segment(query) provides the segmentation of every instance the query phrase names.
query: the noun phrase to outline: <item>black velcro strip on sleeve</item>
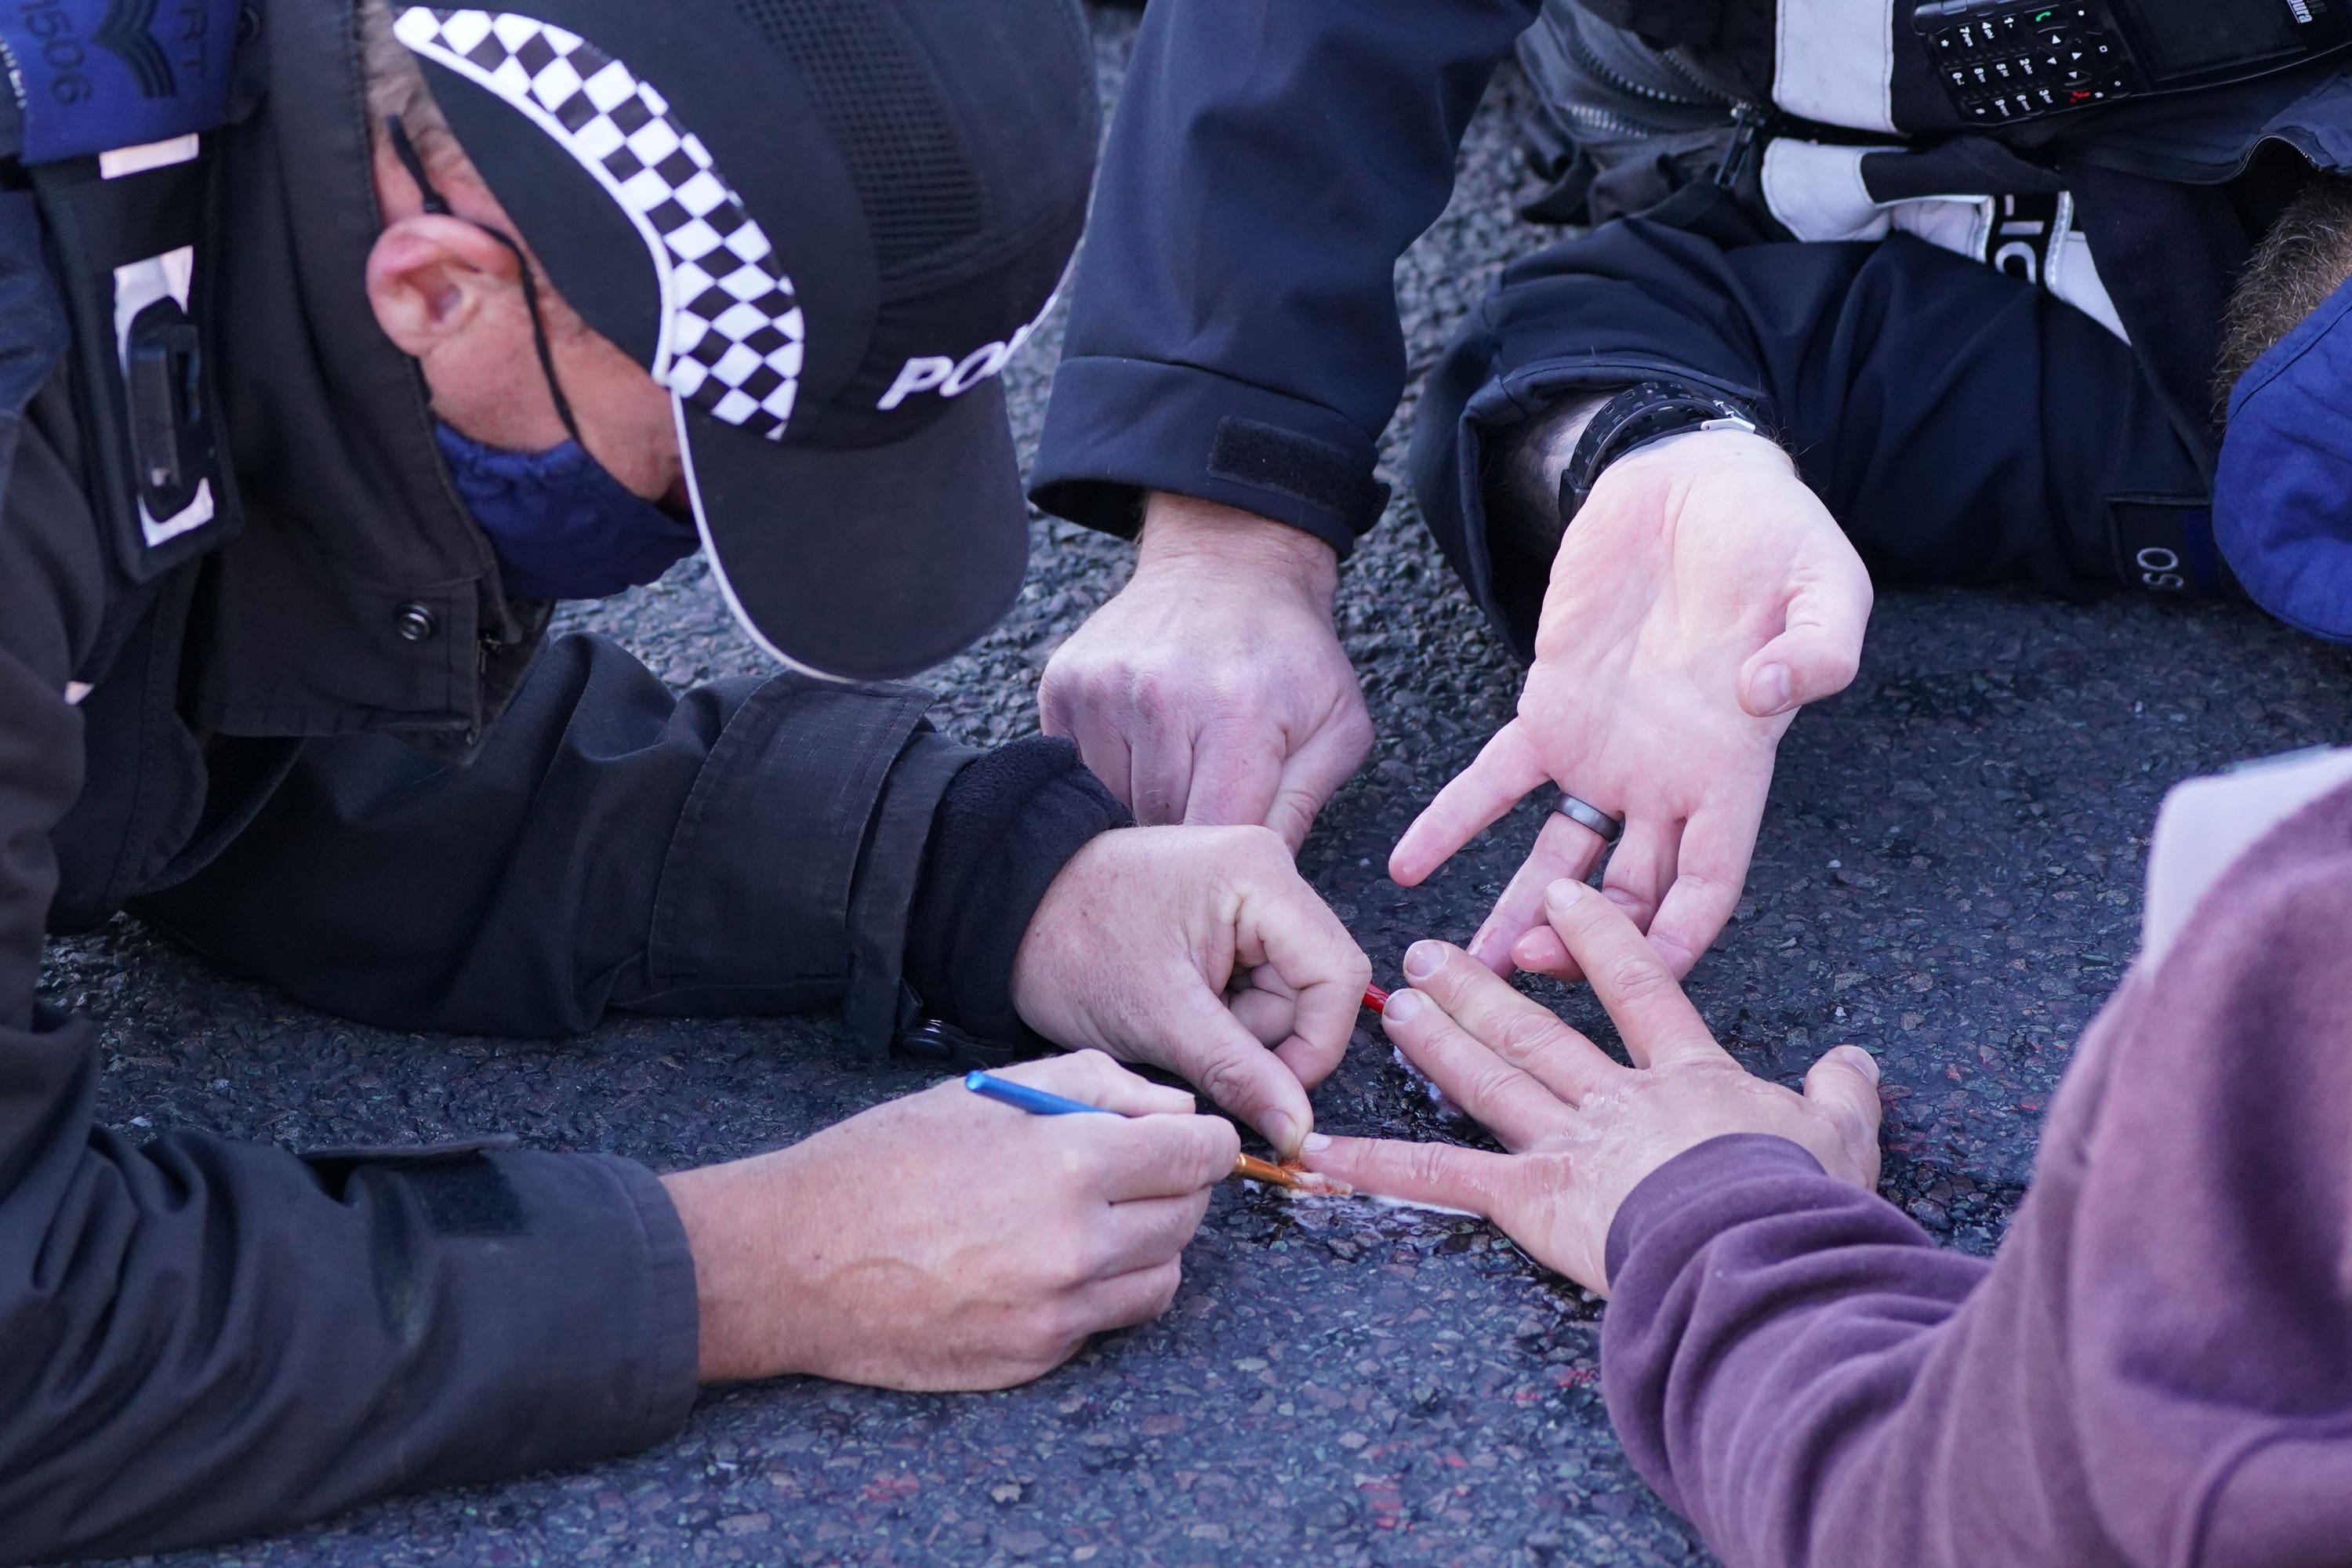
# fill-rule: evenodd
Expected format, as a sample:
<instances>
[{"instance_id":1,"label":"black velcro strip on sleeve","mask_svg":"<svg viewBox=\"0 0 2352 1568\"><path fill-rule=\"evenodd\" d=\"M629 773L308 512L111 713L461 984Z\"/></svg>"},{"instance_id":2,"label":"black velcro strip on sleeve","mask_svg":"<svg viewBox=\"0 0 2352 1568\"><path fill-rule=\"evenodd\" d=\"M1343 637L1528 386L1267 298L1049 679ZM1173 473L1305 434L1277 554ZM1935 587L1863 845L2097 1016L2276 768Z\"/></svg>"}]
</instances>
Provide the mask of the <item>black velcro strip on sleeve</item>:
<instances>
[{"instance_id":1,"label":"black velcro strip on sleeve","mask_svg":"<svg viewBox=\"0 0 2352 1568\"><path fill-rule=\"evenodd\" d=\"M1321 440L1257 421L1228 416L1218 423L1206 469L1211 476L1278 493L1333 511L1360 531L1376 521L1387 504L1389 487L1360 472L1348 453Z\"/></svg>"},{"instance_id":2,"label":"black velcro strip on sleeve","mask_svg":"<svg viewBox=\"0 0 2352 1568\"><path fill-rule=\"evenodd\" d=\"M451 1158L422 1161L392 1167L417 1196L435 1233L446 1237L498 1237L521 1235L526 1229L520 1198L509 1180L489 1158L478 1152Z\"/></svg>"}]
</instances>

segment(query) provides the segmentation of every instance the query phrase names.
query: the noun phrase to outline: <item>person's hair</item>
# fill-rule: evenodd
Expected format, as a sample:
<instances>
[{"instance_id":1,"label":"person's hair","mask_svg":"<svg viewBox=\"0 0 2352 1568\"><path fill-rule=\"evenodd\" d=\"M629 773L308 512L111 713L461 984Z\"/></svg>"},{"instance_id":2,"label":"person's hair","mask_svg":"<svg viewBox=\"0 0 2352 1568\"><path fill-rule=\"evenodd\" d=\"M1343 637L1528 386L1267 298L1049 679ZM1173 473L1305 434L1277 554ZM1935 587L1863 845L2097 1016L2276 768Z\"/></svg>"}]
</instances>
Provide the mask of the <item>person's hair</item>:
<instances>
[{"instance_id":1,"label":"person's hair","mask_svg":"<svg viewBox=\"0 0 2352 1568\"><path fill-rule=\"evenodd\" d=\"M2352 177L2315 173L2258 244L2232 289L2223 323L2215 386L2217 412L2225 411L2232 388L2254 362L2288 334L2352 276Z\"/></svg>"},{"instance_id":2,"label":"person's hair","mask_svg":"<svg viewBox=\"0 0 2352 1568\"><path fill-rule=\"evenodd\" d=\"M391 0L357 0L356 16L361 50L363 92L373 142L383 142L386 119L395 115L429 170L436 174L471 167L430 89L415 54L394 36Z\"/></svg>"}]
</instances>

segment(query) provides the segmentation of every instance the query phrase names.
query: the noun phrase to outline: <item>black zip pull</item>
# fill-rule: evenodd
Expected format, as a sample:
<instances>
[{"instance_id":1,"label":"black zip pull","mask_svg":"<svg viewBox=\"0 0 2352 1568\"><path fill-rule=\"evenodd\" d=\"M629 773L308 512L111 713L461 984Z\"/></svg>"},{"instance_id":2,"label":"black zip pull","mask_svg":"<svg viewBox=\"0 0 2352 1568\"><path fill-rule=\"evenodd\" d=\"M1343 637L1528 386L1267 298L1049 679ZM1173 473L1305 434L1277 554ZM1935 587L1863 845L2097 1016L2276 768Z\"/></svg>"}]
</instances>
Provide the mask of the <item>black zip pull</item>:
<instances>
[{"instance_id":1,"label":"black zip pull","mask_svg":"<svg viewBox=\"0 0 2352 1568\"><path fill-rule=\"evenodd\" d=\"M898 1055L961 1069L973 1067L994 1068L1018 1061L1030 1053L1010 1046L983 1041L950 1024L932 1018L923 1018L901 1027L892 1045Z\"/></svg>"},{"instance_id":2,"label":"black zip pull","mask_svg":"<svg viewBox=\"0 0 2352 1568\"><path fill-rule=\"evenodd\" d=\"M1733 106L1731 112L1734 132L1715 175L1714 184L1724 190L1734 190L1743 174L1755 145L1771 118L1769 111L1757 105L1743 101Z\"/></svg>"},{"instance_id":3,"label":"black zip pull","mask_svg":"<svg viewBox=\"0 0 2352 1568\"><path fill-rule=\"evenodd\" d=\"M970 1053L970 1047L975 1044L968 1036L940 1020L922 1019L900 1031L894 1043L901 1054L944 1065L961 1063Z\"/></svg>"}]
</instances>

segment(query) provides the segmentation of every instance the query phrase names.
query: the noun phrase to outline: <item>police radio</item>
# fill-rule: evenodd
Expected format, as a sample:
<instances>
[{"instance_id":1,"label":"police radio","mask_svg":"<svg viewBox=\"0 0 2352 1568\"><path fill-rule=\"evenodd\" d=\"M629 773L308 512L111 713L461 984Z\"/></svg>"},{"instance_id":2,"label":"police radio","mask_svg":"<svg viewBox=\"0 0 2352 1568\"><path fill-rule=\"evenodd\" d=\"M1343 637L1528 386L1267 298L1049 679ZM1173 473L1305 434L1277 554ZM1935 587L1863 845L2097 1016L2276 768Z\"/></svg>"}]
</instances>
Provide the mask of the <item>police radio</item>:
<instances>
[{"instance_id":1,"label":"police radio","mask_svg":"<svg viewBox=\"0 0 2352 1568\"><path fill-rule=\"evenodd\" d=\"M2004 124L2142 96L2218 85L2279 70L2352 43L2346 0L2067 0L2062 4L2032 4L2012 0L1925 0L1914 11L1913 25L1960 118L1979 124Z\"/></svg>"},{"instance_id":2,"label":"police radio","mask_svg":"<svg viewBox=\"0 0 2352 1568\"><path fill-rule=\"evenodd\" d=\"M207 226L219 173L212 144L236 110L238 45L260 22L248 0L11 0L0 8L0 49L8 71L0 121L0 222L31 225L30 203L68 328L75 394L86 438L85 484L121 568L134 582L152 581L222 542L240 523L233 480L216 420L217 379L208 306L221 237Z\"/></svg>"}]
</instances>

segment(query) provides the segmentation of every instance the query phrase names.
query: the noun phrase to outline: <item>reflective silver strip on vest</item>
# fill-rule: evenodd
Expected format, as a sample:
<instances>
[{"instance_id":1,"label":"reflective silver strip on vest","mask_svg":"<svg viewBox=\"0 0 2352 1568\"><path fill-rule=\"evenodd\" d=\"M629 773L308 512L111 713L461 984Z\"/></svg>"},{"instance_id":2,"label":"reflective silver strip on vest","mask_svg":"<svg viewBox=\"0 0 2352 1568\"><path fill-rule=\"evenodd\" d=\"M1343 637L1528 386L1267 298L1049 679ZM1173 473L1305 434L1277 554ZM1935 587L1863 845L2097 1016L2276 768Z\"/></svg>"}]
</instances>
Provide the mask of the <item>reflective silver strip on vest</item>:
<instances>
[{"instance_id":1,"label":"reflective silver strip on vest","mask_svg":"<svg viewBox=\"0 0 2352 1568\"><path fill-rule=\"evenodd\" d=\"M1827 124L1869 131L1895 131L1891 100L1895 25L1894 0L1780 0L1777 9L1774 101L1783 110Z\"/></svg>"},{"instance_id":2,"label":"reflective silver strip on vest","mask_svg":"<svg viewBox=\"0 0 2352 1568\"><path fill-rule=\"evenodd\" d=\"M1771 214L1799 239L1809 241L1873 240L1901 231L2039 285L2098 322L2119 339L2129 342L2095 266L2087 239L2074 226L2071 195L2041 198L1958 194L1883 203L1872 199L1860 169L1864 157L1874 152L1901 153L1902 147L1848 147L1779 137L1767 144L1760 171L1762 193Z\"/></svg>"}]
</instances>

